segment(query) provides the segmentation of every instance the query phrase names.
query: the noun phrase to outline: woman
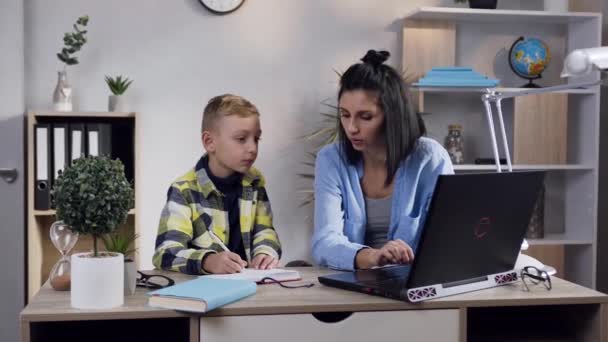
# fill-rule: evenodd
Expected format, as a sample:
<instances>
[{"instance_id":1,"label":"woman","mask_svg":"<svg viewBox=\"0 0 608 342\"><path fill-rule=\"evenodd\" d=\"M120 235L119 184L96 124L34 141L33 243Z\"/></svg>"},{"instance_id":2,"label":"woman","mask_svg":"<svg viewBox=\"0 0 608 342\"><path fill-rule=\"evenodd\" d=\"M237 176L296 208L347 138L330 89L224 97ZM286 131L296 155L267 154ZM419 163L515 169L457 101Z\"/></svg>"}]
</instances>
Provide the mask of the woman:
<instances>
[{"instance_id":1,"label":"woman","mask_svg":"<svg viewBox=\"0 0 608 342\"><path fill-rule=\"evenodd\" d=\"M390 66L383 64L390 56L388 52L371 50L361 59L363 63L354 64L342 75L338 97L340 120L338 142L325 147L318 153L315 170L315 227L312 242L312 255L318 265L345 270L362 269L396 263L407 264L413 261L420 231L437 178L441 174L453 174L453 167L446 151L439 143L423 136L426 132L423 121L412 109L408 100L406 84L398 72Z\"/></svg>"}]
</instances>

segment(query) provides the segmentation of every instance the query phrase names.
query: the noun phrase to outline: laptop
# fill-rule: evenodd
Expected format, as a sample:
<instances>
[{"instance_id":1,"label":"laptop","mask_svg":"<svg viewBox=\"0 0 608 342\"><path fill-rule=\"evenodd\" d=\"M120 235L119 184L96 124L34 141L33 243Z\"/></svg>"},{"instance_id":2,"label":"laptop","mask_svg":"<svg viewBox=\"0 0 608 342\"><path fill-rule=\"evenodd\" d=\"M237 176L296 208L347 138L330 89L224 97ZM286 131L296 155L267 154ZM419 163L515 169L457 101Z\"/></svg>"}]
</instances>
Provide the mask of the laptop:
<instances>
[{"instance_id":1,"label":"laptop","mask_svg":"<svg viewBox=\"0 0 608 342\"><path fill-rule=\"evenodd\" d=\"M422 224L420 237L412 266L402 265L320 276L319 281L324 285L407 301L415 302L507 284L518 280L518 274L513 270L544 179L544 171L527 171L525 172L464 174L439 176L435 189L429 203L426 218Z\"/></svg>"}]
</instances>

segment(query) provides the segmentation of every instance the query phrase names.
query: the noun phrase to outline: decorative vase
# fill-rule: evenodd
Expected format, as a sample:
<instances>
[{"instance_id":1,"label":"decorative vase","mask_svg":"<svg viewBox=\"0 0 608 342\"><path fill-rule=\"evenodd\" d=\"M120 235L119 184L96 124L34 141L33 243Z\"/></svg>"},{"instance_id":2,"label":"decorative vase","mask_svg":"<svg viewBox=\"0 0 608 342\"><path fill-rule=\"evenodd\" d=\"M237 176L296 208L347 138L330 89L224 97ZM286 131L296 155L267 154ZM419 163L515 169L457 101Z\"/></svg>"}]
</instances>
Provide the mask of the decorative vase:
<instances>
[{"instance_id":1,"label":"decorative vase","mask_svg":"<svg viewBox=\"0 0 608 342\"><path fill-rule=\"evenodd\" d=\"M468 0L470 8L483 9L496 9L497 7L497 0Z\"/></svg>"},{"instance_id":2,"label":"decorative vase","mask_svg":"<svg viewBox=\"0 0 608 342\"><path fill-rule=\"evenodd\" d=\"M132 295L135 293L137 277L137 271L136 264L133 260L125 259L124 264L124 291L125 295Z\"/></svg>"},{"instance_id":3,"label":"decorative vase","mask_svg":"<svg viewBox=\"0 0 608 342\"><path fill-rule=\"evenodd\" d=\"M126 100L124 96L125 95L110 95L109 97L108 106L108 110L111 112L127 112L128 110Z\"/></svg>"},{"instance_id":4,"label":"decorative vase","mask_svg":"<svg viewBox=\"0 0 608 342\"><path fill-rule=\"evenodd\" d=\"M63 70L58 72L58 80L53 95L53 106L54 110L59 111L67 112L72 111L72 89L68 81L67 76L67 71Z\"/></svg>"},{"instance_id":5,"label":"decorative vase","mask_svg":"<svg viewBox=\"0 0 608 342\"><path fill-rule=\"evenodd\" d=\"M73 254L71 258L72 262L71 287L71 307L81 309L104 309L117 307L123 305L124 301L124 256L120 253L101 252L99 257L93 257L92 252L81 253Z\"/></svg>"},{"instance_id":6,"label":"decorative vase","mask_svg":"<svg viewBox=\"0 0 608 342\"><path fill-rule=\"evenodd\" d=\"M559 13L568 12L569 10L569 1L567 0L544 0L544 10L550 12L561 12Z\"/></svg>"}]
</instances>

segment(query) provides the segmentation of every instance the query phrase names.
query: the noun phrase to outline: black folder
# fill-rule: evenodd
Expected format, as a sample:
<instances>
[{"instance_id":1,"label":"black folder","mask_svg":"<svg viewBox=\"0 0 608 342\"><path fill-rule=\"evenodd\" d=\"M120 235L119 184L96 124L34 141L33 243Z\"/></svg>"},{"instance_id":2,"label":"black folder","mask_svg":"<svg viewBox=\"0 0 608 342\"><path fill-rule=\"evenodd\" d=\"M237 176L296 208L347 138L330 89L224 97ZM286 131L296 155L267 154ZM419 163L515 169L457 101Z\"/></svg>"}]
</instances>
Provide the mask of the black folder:
<instances>
[{"instance_id":1,"label":"black folder","mask_svg":"<svg viewBox=\"0 0 608 342\"><path fill-rule=\"evenodd\" d=\"M70 162L70 158L69 131L69 127L67 123L54 123L52 126L53 132L52 136L53 140L53 154L52 163L53 167L52 180L52 185L58 177L60 172L64 170L66 166L68 166Z\"/></svg>"},{"instance_id":2,"label":"black folder","mask_svg":"<svg viewBox=\"0 0 608 342\"><path fill-rule=\"evenodd\" d=\"M69 161L70 165L74 160L86 155L86 139L85 125L82 123L69 123L69 132L70 156Z\"/></svg>"},{"instance_id":3,"label":"black folder","mask_svg":"<svg viewBox=\"0 0 608 342\"><path fill-rule=\"evenodd\" d=\"M111 124L107 123L91 123L86 125L87 133L87 155L90 156L102 156L102 155L110 157L112 156L112 128Z\"/></svg>"},{"instance_id":4,"label":"black folder","mask_svg":"<svg viewBox=\"0 0 608 342\"><path fill-rule=\"evenodd\" d=\"M50 191L52 175L52 136L51 125L47 124L34 124L34 145L35 143L34 160L35 165L34 172L35 183L34 196L34 209L39 210L47 210L51 208L51 202Z\"/></svg>"}]
</instances>

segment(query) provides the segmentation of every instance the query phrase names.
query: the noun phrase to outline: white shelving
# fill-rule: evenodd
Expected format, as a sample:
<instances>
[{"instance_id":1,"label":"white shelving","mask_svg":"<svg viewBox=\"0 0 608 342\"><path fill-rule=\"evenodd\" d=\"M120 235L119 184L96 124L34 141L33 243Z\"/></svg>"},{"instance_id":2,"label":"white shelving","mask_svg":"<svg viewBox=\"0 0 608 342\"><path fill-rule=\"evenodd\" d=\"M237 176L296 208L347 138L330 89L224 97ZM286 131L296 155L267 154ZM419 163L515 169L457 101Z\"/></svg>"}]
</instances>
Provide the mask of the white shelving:
<instances>
[{"instance_id":1,"label":"white shelving","mask_svg":"<svg viewBox=\"0 0 608 342\"><path fill-rule=\"evenodd\" d=\"M412 89L419 92L430 93L448 93L452 92L461 93L468 93L473 95L477 95L485 93L489 91L493 91L497 93L512 93L521 92L527 90L524 88L513 88L505 87L485 88L463 87L425 87L413 86ZM570 89L566 90L556 91L556 93L574 94L585 95L596 95L600 92L598 86L593 88L585 89Z\"/></svg>"},{"instance_id":2,"label":"white shelving","mask_svg":"<svg viewBox=\"0 0 608 342\"><path fill-rule=\"evenodd\" d=\"M498 10L482 10L465 8L421 7L407 14L404 19L403 36L403 69L418 78L433 67L457 66L470 67L481 74L501 80L500 87L490 89L496 92L511 93L526 90L518 87L526 82L510 70L507 57L510 46L520 36L532 36L545 40L551 51L552 59L537 84L544 87L564 84L589 83L600 79L598 71L583 77L565 80L559 77L564 57L574 49L597 47L601 42L601 13L555 13L540 11ZM536 248L563 246L563 273L566 279L593 288L596 282L597 217L599 153L599 86L588 89L572 89L558 92L566 95L567 107L550 103L565 113L567 119L561 141L565 141L565 161L514 162L513 170L546 170L544 208L545 237L541 239L529 239L528 243ZM488 88L415 87L411 89L416 95L420 111L425 113L425 119L430 136L441 141L447 132L447 125L456 123L464 126L465 164L455 166L456 172L495 172L495 164L485 165L472 164L474 159L492 157L485 113L480 97ZM522 144L522 137L529 137L529 133L521 136L521 120L516 127L515 118L522 119L522 113L533 113L538 103L509 100L503 102L506 129L513 160L515 142ZM543 142L535 137L524 146L542 146ZM545 108L546 113L556 113Z\"/></svg>"},{"instance_id":3,"label":"white shelving","mask_svg":"<svg viewBox=\"0 0 608 342\"><path fill-rule=\"evenodd\" d=\"M566 13L558 13L542 11L506 10L493 10L460 8L438 7L421 7L405 15L405 19L420 20L429 20L455 22L461 21L474 22L507 23L513 23L518 24L524 22L531 22L539 24L560 24L583 23L590 19L597 19L602 17L597 13L574 12Z\"/></svg>"},{"instance_id":4,"label":"white shelving","mask_svg":"<svg viewBox=\"0 0 608 342\"><path fill-rule=\"evenodd\" d=\"M587 239L581 238L574 238L569 236L565 234L551 233L553 234L545 234L544 238L540 239L527 239L528 243L533 246L540 245L588 245L590 246L594 244L593 240L591 238Z\"/></svg>"},{"instance_id":5,"label":"white shelving","mask_svg":"<svg viewBox=\"0 0 608 342\"><path fill-rule=\"evenodd\" d=\"M512 168L514 170L537 170L560 171L558 170L566 171L570 170L593 171L594 167L589 165L565 164L539 164L537 165L513 165ZM496 170L496 166L493 164L485 164L481 165L475 164L462 164L458 165L454 165L454 171L492 171ZM506 165L501 165L501 170L507 171Z\"/></svg>"}]
</instances>

